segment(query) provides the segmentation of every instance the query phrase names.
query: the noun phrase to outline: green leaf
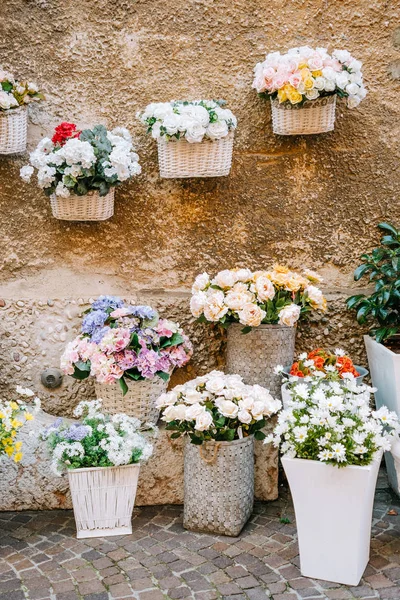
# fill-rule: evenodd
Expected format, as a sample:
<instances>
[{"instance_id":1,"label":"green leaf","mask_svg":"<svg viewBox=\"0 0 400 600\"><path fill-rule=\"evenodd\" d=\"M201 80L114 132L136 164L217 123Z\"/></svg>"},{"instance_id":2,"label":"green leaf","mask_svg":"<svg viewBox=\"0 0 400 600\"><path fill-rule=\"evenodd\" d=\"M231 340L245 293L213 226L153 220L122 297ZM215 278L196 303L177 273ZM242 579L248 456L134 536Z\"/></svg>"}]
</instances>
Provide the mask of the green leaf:
<instances>
[{"instance_id":1,"label":"green leaf","mask_svg":"<svg viewBox=\"0 0 400 600\"><path fill-rule=\"evenodd\" d=\"M181 432L176 432L170 435L171 439L177 439L182 436Z\"/></svg>"},{"instance_id":2,"label":"green leaf","mask_svg":"<svg viewBox=\"0 0 400 600\"><path fill-rule=\"evenodd\" d=\"M74 366L74 371L72 375L72 377L76 379L81 381L89 377L90 373L90 371L83 371Z\"/></svg>"},{"instance_id":3,"label":"green leaf","mask_svg":"<svg viewBox=\"0 0 400 600\"><path fill-rule=\"evenodd\" d=\"M236 430L234 429L228 429L225 434L225 436L224 436L227 441L233 441L235 436Z\"/></svg>"},{"instance_id":4,"label":"green leaf","mask_svg":"<svg viewBox=\"0 0 400 600\"><path fill-rule=\"evenodd\" d=\"M169 381L170 375L167 373L161 371L157 371L156 374L157 375L164 381L167 382Z\"/></svg>"},{"instance_id":5,"label":"green leaf","mask_svg":"<svg viewBox=\"0 0 400 600\"><path fill-rule=\"evenodd\" d=\"M76 368L77 368L81 371L89 371L89 373L91 368L91 364L88 360L88 362L82 361L77 361L75 364Z\"/></svg>"},{"instance_id":6,"label":"green leaf","mask_svg":"<svg viewBox=\"0 0 400 600\"><path fill-rule=\"evenodd\" d=\"M399 236L400 232L392 225L386 222L381 222L383 223L379 223L378 226L379 228L385 231L389 231L391 233L396 237Z\"/></svg>"},{"instance_id":7,"label":"green leaf","mask_svg":"<svg viewBox=\"0 0 400 600\"><path fill-rule=\"evenodd\" d=\"M357 281L374 265L368 264L359 265L354 272L354 280Z\"/></svg>"},{"instance_id":8,"label":"green leaf","mask_svg":"<svg viewBox=\"0 0 400 600\"><path fill-rule=\"evenodd\" d=\"M260 440L260 441L265 439L266 437L266 435L261 431L259 430L254 432L254 437L256 440Z\"/></svg>"},{"instance_id":9,"label":"green leaf","mask_svg":"<svg viewBox=\"0 0 400 600\"><path fill-rule=\"evenodd\" d=\"M355 308L360 301L366 297L363 295L356 295L349 297L346 301L347 307L350 309Z\"/></svg>"},{"instance_id":10,"label":"green leaf","mask_svg":"<svg viewBox=\"0 0 400 600\"><path fill-rule=\"evenodd\" d=\"M124 397L128 391L128 386L123 376L119 380L119 384L121 388L123 395Z\"/></svg>"},{"instance_id":11,"label":"green leaf","mask_svg":"<svg viewBox=\"0 0 400 600\"><path fill-rule=\"evenodd\" d=\"M160 347L165 348L178 345L183 343L184 339L181 334L177 333L175 333L169 338L162 338L162 342L160 343Z\"/></svg>"},{"instance_id":12,"label":"green leaf","mask_svg":"<svg viewBox=\"0 0 400 600\"><path fill-rule=\"evenodd\" d=\"M246 327L242 328L241 332L242 334L246 334L252 331L252 327L250 326L244 326Z\"/></svg>"}]
</instances>

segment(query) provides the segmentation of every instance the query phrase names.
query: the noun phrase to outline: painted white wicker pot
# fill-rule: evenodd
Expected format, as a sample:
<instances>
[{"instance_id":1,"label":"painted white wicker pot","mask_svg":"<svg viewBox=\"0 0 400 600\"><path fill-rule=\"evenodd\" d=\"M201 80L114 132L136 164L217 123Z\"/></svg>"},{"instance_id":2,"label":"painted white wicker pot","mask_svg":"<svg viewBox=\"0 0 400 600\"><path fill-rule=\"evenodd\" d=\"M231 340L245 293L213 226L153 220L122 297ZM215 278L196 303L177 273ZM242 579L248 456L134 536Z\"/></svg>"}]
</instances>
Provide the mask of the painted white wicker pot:
<instances>
[{"instance_id":1,"label":"painted white wicker pot","mask_svg":"<svg viewBox=\"0 0 400 600\"><path fill-rule=\"evenodd\" d=\"M189 143L184 139L167 141L162 138L158 138L158 150L159 170L161 178L192 178L228 176L231 168L234 134L232 133L227 136L219 140L213 141L206 139L199 143Z\"/></svg>"},{"instance_id":2,"label":"painted white wicker pot","mask_svg":"<svg viewBox=\"0 0 400 600\"><path fill-rule=\"evenodd\" d=\"M200 446L191 444L189 440L185 443L184 459L184 527L189 530L208 532L230 536L237 536L245 525L251 514L254 500L254 440L253 435L245 438L231 442L206 442Z\"/></svg>"},{"instance_id":3,"label":"painted white wicker pot","mask_svg":"<svg viewBox=\"0 0 400 600\"><path fill-rule=\"evenodd\" d=\"M11 154L24 152L26 150L27 138L27 106L21 106L21 107L4 111L0 111L0 154Z\"/></svg>"},{"instance_id":4,"label":"painted white wicker pot","mask_svg":"<svg viewBox=\"0 0 400 600\"><path fill-rule=\"evenodd\" d=\"M318 134L334 130L336 102L336 95L332 95L305 102L301 107L294 105L279 104L278 99L271 99L273 133L281 135L301 135Z\"/></svg>"},{"instance_id":5,"label":"painted white wicker pot","mask_svg":"<svg viewBox=\"0 0 400 600\"><path fill-rule=\"evenodd\" d=\"M112 536L132 533L131 517L134 506L140 467L139 463L116 467L101 467L73 469L68 471L69 482L77 531L77 538Z\"/></svg>"},{"instance_id":6,"label":"painted white wicker pot","mask_svg":"<svg viewBox=\"0 0 400 600\"><path fill-rule=\"evenodd\" d=\"M242 334L243 325L234 322L228 326L227 334L226 372L241 375L245 383L250 385L258 384L268 388L273 396L280 398L282 376L274 374L274 368L278 365L284 365L293 362L296 327L263 324L254 328L248 334Z\"/></svg>"},{"instance_id":7,"label":"painted white wicker pot","mask_svg":"<svg viewBox=\"0 0 400 600\"><path fill-rule=\"evenodd\" d=\"M83 196L72 195L67 198L60 197L55 194L50 195L50 199L53 216L57 219L71 221L102 221L108 219L114 215L114 198L115 188L110 188L109 192L104 196L100 196L98 191L92 191Z\"/></svg>"},{"instance_id":8,"label":"painted white wicker pot","mask_svg":"<svg viewBox=\"0 0 400 600\"><path fill-rule=\"evenodd\" d=\"M382 455L380 453L369 466L348 466L341 468L316 461L303 459L282 457L282 462L289 484L295 510L299 545L301 574L306 577L330 581L357 587L369 560L372 515L375 487Z\"/></svg>"},{"instance_id":9,"label":"painted white wicker pot","mask_svg":"<svg viewBox=\"0 0 400 600\"><path fill-rule=\"evenodd\" d=\"M124 413L130 416L138 418L143 422L148 422L157 423L160 411L156 406L156 401L160 395L166 391L168 383L156 375L153 379L148 379L141 381L133 381L125 378L128 388L128 392L123 396L122 391L118 383L110 384L103 384L95 382L95 389L97 397L102 399L102 407L105 412L109 414Z\"/></svg>"}]
</instances>

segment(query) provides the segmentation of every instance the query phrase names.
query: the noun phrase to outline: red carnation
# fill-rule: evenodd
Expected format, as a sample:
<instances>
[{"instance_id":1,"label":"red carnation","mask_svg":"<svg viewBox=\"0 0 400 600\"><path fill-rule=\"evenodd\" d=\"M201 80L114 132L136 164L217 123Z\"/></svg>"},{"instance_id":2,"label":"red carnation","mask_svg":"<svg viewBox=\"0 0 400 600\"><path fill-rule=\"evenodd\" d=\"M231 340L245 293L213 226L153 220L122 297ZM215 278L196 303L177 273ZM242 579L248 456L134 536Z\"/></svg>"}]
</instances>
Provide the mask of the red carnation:
<instances>
[{"instance_id":1,"label":"red carnation","mask_svg":"<svg viewBox=\"0 0 400 600\"><path fill-rule=\"evenodd\" d=\"M75 138L79 138L81 131L77 130L76 125L72 123L64 122L55 128L55 133L52 138L52 142L57 145L63 146L68 139Z\"/></svg>"}]
</instances>

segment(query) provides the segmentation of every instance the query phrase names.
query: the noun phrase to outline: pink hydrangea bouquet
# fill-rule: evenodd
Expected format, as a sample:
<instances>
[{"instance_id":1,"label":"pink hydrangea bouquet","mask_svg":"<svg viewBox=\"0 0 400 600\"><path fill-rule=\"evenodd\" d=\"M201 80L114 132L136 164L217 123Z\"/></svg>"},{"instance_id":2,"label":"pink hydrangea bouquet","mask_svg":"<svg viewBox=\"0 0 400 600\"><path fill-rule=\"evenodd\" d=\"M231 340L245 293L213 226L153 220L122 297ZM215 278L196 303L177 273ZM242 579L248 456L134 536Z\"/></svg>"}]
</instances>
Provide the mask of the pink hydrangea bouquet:
<instances>
[{"instance_id":1,"label":"pink hydrangea bouquet","mask_svg":"<svg viewBox=\"0 0 400 600\"><path fill-rule=\"evenodd\" d=\"M252 327L258 327L261 323L294 326L298 320L305 317L313 310L326 311L326 300L322 292L315 284L322 281L318 274L308 269L302 274L297 273L282 265L275 265L271 270L254 272L245 268L220 271L212 280L206 272L197 276L192 287L192 295L190 306L192 314L201 322L217 322L223 326L227 326L232 322L238 322L244 325L243 333L249 332Z\"/></svg>"},{"instance_id":2,"label":"pink hydrangea bouquet","mask_svg":"<svg viewBox=\"0 0 400 600\"><path fill-rule=\"evenodd\" d=\"M302 105L305 101L314 100L320 97L334 95L347 99L347 106L354 109L365 97L367 93L363 83L362 69L362 63L354 58L347 50L334 50L330 55L326 49L319 47L315 49L306 46L291 49L286 53L275 52L269 53L264 61L257 64L254 70L254 77L253 86L259 94L276 98L282 103Z\"/></svg>"},{"instance_id":3,"label":"pink hydrangea bouquet","mask_svg":"<svg viewBox=\"0 0 400 600\"><path fill-rule=\"evenodd\" d=\"M112 384L118 381L125 395L128 389L125 378L138 381L152 378L158 376L167 382L174 368L183 366L188 362L193 352L191 342L177 323L166 319L159 319L157 312L148 305L127 305L120 298L112 296L100 296L86 312L82 322L81 334L69 343L61 359L61 367L63 371L79 380L85 379L91 375L100 383Z\"/></svg>"}]
</instances>

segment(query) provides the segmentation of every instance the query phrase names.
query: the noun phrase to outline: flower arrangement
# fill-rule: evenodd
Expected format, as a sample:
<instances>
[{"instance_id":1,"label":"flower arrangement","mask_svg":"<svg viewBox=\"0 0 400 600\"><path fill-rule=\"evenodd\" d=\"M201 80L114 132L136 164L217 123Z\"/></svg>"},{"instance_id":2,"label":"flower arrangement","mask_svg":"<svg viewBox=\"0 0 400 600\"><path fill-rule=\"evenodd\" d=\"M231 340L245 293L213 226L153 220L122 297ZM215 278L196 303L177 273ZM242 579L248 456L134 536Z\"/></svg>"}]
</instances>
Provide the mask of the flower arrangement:
<instances>
[{"instance_id":1,"label":"flower arrangement","mask_svg":"<svg viewBox=\"0 0 400 600\"><path fill-rule=\"evenodd\" d=\"M254 434L255 438L260 440L265 438L265 434L261 431L266 423L266 419L279 410L282 406L280 401L273 398L268 390L258 385L245 385L240 375L227 375L219 371L213 371L206 375L199 377L184 384L176 386L172 391L162 394L157 401L158 407L164 410L162 418L167 424L166 429L174 432L170 437L174 439L184 435L188 435L192 443L199 445L208 440L225 441L231 441Z\"/></svg>"},{"instance_id":2,"label":"flower arrangement","mask_svg":"<svg viewBox=\"0 0 400 600\"><path fill-rule=\"evenodd\" d=\"M127 465L147 460L152 454L153 448L147 437L157 431L149 424L142 425L138 419L122 414L106 415L101 412L101 400L80 402L74 411L74 415L81 418L81 422L72 424L63 422L62 418L58 418L55 422L41 431L40 436L42 440L46 440L52 457L52 470L57 474L61 475L65 470L89 467L106 467Z\"/></svg>"},{"instance_id":3,"label":"flower arrangement","mask_svg":"<svg viewBox=\"0 0 400 600\"><path fill-rule=\"evenodd\" d=\"M16 441L16 437L19 429L23 426L24 422L31 421L34 417L34 413L38 411L40 407L40 399L34 397L34 409L31 413L24 401L20 399L13 401L0 401L0 458L4 453L9 457L13 457L15 462L19 462L23 456L22 449L22 441ZM31 398L35 396L34 392L29 389L17 386L16 391L19 396L26 399Z\"/></svg>"},{"instance_id":4,"label":"flower arrangement","mask_svg":"<svg viewBox=\"0 0 400 600\"><path fill-rule=\"evenodd\" d=\"M0 68L0 112L5 111L29 104L30 102L44 100L44 95L39 90L38 86L34 82L20 81L16 80L12 74Z\"/></svg>"},{"instance_id":5,"label":"flower arrangement","mask_svg":"<svg viewBox=\"0 0 400 600\"><path fill-rule=\"evenodd\" d=\"M316 376L331 380L336 380L343 379L348 372L356 378L360 375L355 368L352 359L346 354L344 350L338 348L333 352L327 351L322 348L318 348L308 353L303 353L299 355L298 359L291 367L289 373L292 376L309 379ZM282 372L283 368L278 366L277 372Z\"/></svg>"},{"instance_id":6,"label":"flower arrangement","mask_svg":"<svg viewBox=\"0 0 400 600\"><path fill-rule=\"evenodd\" d=\"M63 198L68 198L71 194L81 196L87 195L90 191L96 191L102 196L106 196L112 187L116 186L141 172L137 154L133 151L132 140L127 128L118 127L109 132L103 125L96 125L93 129L77 130L76 125L71 123L62 123L56 128L52 139L45 138L40 141L35 151L30 154L30 164L22 167L20 171L21 178L26 182L30 181L35 169L37 169L37 179L39 187L43 189L47 196L54 194Z\"/></svg>"},{"instance_id":7,"label":"flower arrangement","mask_svg":"<svg viewBox=\"0 0 400 600\"><path fill-rule=\"evenodd\" d=\"M357 281L365 275L369 275L369 280L375 284L375 290L369 295L357 294L347 299L347 308L356 310L356 317L359 324L363 325L369 322L371 326L369 332L375 338L378 343L389 345L396 340L396 336L400 333L400 230L388 223L382 222L377 226L382 230L381 245L368 254L362 254L363 263L354 271L354 279Z\"/></svg>"},{"instance_id":8,"label":"flower arrangement","mask_svg":"<svg viewBox=\"0 0 400 600\"><path fill-rule=\"evenodd\" d=\"M65 372L80 380L86 379L90 375L94 376L97 382L111 384L118 381L124 394L128 391L125 378L137 381L151 378L158 376L167 382L173 369L185 365L189 360L193 352L191 342L177 323L166 319L160 319L156 311L149 306L141 305L130 306L124 303L120 298L112 296L100 296L91 306L83 318L80 335L68 345L61 359L61 367Z\"/></svg>"},{"instance_id":9,"label":"flower arrangement","mask_svg":"<svg viewBox=\"0 0 400 600\"><path fill-rule=\"evenodd\" d=\"M192 314L202 322L218 322L225 327L231 322L238 322L244 325L243 333L249 332L252 327L257 327L262 323L294 326L299 319L306 316L312 310L326 311L326 300L321 291L315 284L323 280L314 272L306 269L302 275L292 271L285 266L276 265L271 270L253 272L246 268L220 271L212 280L206 272L197 276L193 285L190 306Z\"/></svg>"},{"instance_id":10,"label":"flower arrangement","mask_svg":"<svg viewBox=\"0 0 400 600\"><path fill-rule=\"evenodd\" d=\"M223 108L225 101L203 100L197 101L177 101L149 104L143 112L138 114L139 119L147 126L147 131L156 139L162 138L166 140L177 139L184 139L190 143L201 143L204 139L219 140L225 137L237 127L237 119L229 109Z\"/></svg>"},{"instance_id":11,"label":"flower arrangement","mask_svg":"<svg viewBox=\"0 0 400 600\"><path fill-rule=\"evenodd\" d=\"M290 105L302 105L306 101L337 94L340 98L346 98L348 108L355 108L365 97L367 92L364 86L361 69L362 63L354 58L347 50L334 50L330 55L325 48L318 48L314 49L306 46L291 49L286 53L275 52L269 53L264 61L257 64L254 70L254 77L253 86L259 94L273 98L278 98L279 103L286 103Z\"/></svg>"},{"instance_id":12,"label":"flower arrangement","mask_svg":"<svg viewBox=\"0 0 400 600\"><path fill-rule=\"evenodd\" d=\"M383 407L376 411L370 409L370 395L376 389L363 385L358 385L353 376L348 372L344 377L346 386L337 381L331 382L321 381L319 377L314 377L310 387L303 383L290 385L290 398L287 409L282 411L278 417L278 423L273 433L266 438L264 443L272 443L277 447L281 444L281 453L290 458L300 458L318 461L338 466L355 465L365 466L372 462L377 452L390 450L392 440L399 428L399 423L396 414Z\"/></svg>"}]
</instances>

